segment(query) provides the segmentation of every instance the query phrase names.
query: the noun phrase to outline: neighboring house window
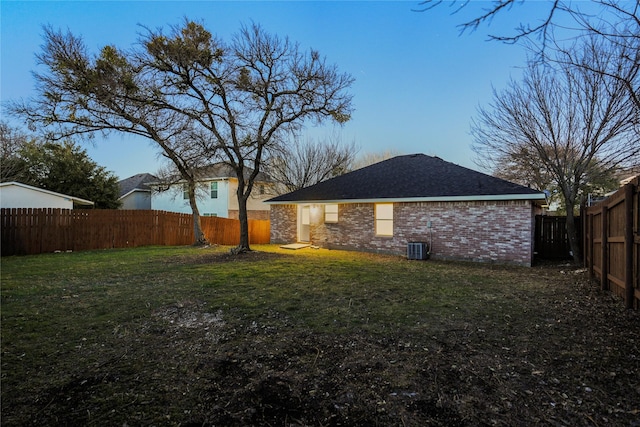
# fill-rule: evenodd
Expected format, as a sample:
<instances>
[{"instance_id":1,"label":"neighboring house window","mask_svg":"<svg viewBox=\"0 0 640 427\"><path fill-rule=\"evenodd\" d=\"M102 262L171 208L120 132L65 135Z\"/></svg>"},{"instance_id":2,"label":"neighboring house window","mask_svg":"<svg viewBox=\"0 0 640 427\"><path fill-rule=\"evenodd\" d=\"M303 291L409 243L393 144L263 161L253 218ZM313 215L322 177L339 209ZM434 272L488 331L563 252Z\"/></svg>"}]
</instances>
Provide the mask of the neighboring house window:
<instances>
[{"instance_id":1,"label":"neighboring house window","mask_svg":"<svg viewBox=\"0 0 640 427\"><path fill-rule=\"evenodd\" d=\"M211 182L210 190L211 198L212 199L217 199L218 197L218 182Z\"/></svg>"},{"instance_id":2,"label":"neighboring house window","mask_svg":"<svg viewBox=\"0 0 640 427\"><path fill-rule=\"evenodd\" d=\"M325 206L325 223L337 223L338 221L338 205L336 204L328 204L326 205Z\"/></svg>"},{"instance_id":3,"label":"neighboring house window","mask_svg":"<svg viewBox=\"0 0 640 427\"><path fill-rule=\"evenodd\" d=\"M388 203L386 204L375 204L375 219L376 235L383 236L393 236L393 204Z\"/></svg>"},{"instance_id":4,"label":"neighboring house window","mask_svg":"<svg viewBox=\"0 0 640 427\"><path fill-rule=\"evenodd\" d=\"M260 195L264 195L265 193L265 186L263 185L259 185L259 193Z\"/></svg>"},{"instance_id":5,"label":"neighboring house window","mask_svg":"<svg viewBox=\"0 0 640 427\"><path fill-rule=\"evenodd\" d=\"M204 213L203 216L206 217L216 217L218 216L217 213Z\"/></svg>"},{"instance_id":6,"label":"neighboring house window","mask_svg":"<svg viewBox=\"0 0 640 427\"><path fill-rule=\"evenodd\" d=\"M183 184L183 198L184 200L188 200L189 198L189 193L188 184Z\"/></svg>"}]
</instances>

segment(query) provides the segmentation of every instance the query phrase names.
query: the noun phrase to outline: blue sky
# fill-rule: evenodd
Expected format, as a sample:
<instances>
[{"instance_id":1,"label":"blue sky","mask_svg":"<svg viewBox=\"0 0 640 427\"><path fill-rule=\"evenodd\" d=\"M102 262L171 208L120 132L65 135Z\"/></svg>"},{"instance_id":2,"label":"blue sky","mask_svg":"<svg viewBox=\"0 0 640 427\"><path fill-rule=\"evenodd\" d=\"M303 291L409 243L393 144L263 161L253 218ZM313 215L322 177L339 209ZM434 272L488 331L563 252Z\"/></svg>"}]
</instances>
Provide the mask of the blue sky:
<instances>
[{"instance_id":1,"label":"blue sky","mask_svg":"<svg viewBox=\"0 0 640 427\"><path fill-rule=\"evenodd\" d=\"M492 87L503 89L510 77L519 78L527 54L522 47L487 41L487 33L510 33L524 19L536 14L543 5L539 2L518 6L488 27L482 27L475 33L460 35L456 26L491 3L483 1L473 2L459 14L451 15L452 8L446 6L424 13L412 11L419 1L125 1L19 1L3 0L0 4L1 26L1 76L0 97L2 102L34 96L34 82L30 73L37 68L35 57L42 44L43 24L82 36L88 47L96 52L105 44L113 44L121 48L131 47L136 41L143 25L154 29L180 24L185 17L202 22L211 32L224 39L230 38L243 24L258 23L271 33L288 37L305 49L314 48L343 71L352 74L356 79L352 89L355 111L350 122L340 128L330 124L307 130L303 135L318 139L338 134L344 142L355 141L362 154L393 150L402 154L421 153L438 156L453 163L476 169L471 148L470 125L479 105L486 105L492 101ZM142 172L155 172L161 164L156 146L147 141L112 133L107 139L97 138L94 144L82 144L94 161L123 178Z\"/></svg>"}]
</instances>

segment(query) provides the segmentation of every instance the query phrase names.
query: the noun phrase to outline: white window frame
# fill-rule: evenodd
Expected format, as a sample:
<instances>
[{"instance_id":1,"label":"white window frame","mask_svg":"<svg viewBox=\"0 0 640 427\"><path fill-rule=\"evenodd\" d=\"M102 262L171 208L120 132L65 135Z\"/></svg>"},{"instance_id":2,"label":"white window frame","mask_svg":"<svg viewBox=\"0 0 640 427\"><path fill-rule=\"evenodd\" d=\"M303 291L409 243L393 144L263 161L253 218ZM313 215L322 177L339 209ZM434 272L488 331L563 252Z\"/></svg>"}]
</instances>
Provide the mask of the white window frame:
<instances>
[{"instance_id":1,"label":"white window frame","mask_svg":"<svg viewBox=\"0 0 640 427\"><path fill-rule=\"evenodd\" d=\"M391 237L393 236L393 203L377 203L374 205L375 215L375 232L376 236Z\"/></svg>"},{"instance_id":2,"label":"white window frame","mask_svg":"<svg viewBox=\"0 0 640 427\"><path fill-rule=\"evenodd\" d=\"M327 204L326 206L325 204L324 215L324 222L327 223L338 223L338 212L339 214L338 204Z\"/></svg>"},{"instance_id":3,"label":"white window frame","mask_svg":"<svg viewBox=\"0 0 640 427\"><path fill-rule=\"evenodd\" d=\"M218 197L218 192L219 190L217 181L212 181L210 184L210 198L213 199L217 199ZM214 194L214 190L215 192L215 197Z\"/></svg>"}]
</instances>

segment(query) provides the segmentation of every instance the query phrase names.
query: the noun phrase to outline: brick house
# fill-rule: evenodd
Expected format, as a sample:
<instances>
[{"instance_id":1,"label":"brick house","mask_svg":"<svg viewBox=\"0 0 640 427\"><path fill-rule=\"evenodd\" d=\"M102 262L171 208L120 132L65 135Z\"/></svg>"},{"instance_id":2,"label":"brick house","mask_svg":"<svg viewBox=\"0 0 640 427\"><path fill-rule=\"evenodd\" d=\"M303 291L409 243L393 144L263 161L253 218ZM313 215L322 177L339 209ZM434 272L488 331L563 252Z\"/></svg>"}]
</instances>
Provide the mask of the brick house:
<instances>
[{"instance_id":1,"label":"brick house","mask_svg":"<svg viewBox=\"0 0 640 427\"><path fill-rule=\"evenodd\" d=\"M269 199L266 203L271 204L271 243L307 242L324 248L368 251L395 254L407 254L408 242L422 242L432 258L504 263L530 266L533 259L535 217L545 202L545 194L535 190L422 154L395 157L300 190Z\"/></svg>"}]
</instances>

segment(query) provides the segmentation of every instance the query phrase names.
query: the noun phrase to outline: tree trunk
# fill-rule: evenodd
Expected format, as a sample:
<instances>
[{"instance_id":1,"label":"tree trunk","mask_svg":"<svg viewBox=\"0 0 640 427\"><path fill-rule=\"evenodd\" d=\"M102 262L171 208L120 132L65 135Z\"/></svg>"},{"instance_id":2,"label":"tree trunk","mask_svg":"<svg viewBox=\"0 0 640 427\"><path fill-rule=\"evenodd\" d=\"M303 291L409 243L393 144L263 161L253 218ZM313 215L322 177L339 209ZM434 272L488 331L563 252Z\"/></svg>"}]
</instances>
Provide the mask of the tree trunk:
<instances>
[{"instance_id":1,"label":"tree trunk","mask_svg":"<svg viewBox=\"0 0 640 427\"><path fill-rule=\"evenodd\" d=\"M244 194L243 185L239 182L237 193L238 205L239 212L240 232L240 241L238 246L236 250L237 253L250 251L249 236L248 224L247 205L247 200Z\"/></svg>"},{"instance_id":2,"label":"tree trunk","mask_svg":"<svg viewBox=\"0 0 640 427\"><path fill-rule=\"evenodd\" d=\"M573 205L567 204L567 210L566 223L567 235L574 262L579 265L581 261L581 246L578 237L578 231L576 225L574 212Z\"/></svg>"},{"instance_id":3,"label":"tree trunk","mask_svg":"<svg viewBox=\"0 0 640 427\"><path fill-rule=\"evenodd\" d=\"M200 217L199 212L196 201L195 189L196 185L194 181L190 181L188 184L188 193L190 206L192 210L194 231L194 241L193 246L203 246L209 244L209 242L206 238L202 229Z\"/></svg>"}]
</instances>

